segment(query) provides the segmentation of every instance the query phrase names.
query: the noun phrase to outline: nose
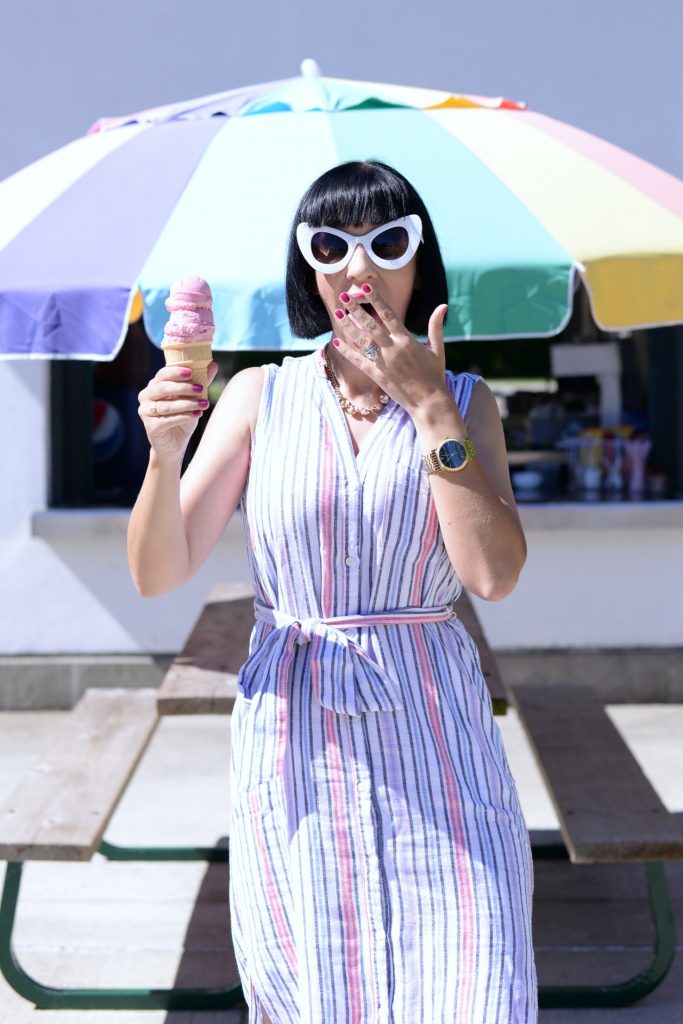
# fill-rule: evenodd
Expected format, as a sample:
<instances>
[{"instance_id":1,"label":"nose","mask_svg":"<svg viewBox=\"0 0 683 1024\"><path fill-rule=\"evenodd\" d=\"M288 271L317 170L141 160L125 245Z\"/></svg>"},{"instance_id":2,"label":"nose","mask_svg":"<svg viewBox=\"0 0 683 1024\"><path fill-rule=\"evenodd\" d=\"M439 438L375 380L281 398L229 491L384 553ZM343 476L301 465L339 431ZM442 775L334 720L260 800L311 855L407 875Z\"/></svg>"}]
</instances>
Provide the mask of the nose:
<instances>
[{"instance_id":1,"label":"nose","mask_svg":"<svg viewBox=\"0 0 683 1024\"><path fill-rule=\"evenodd\" d=\"M347 268L347 276L351 279L361 281L366 281L370 278L375 276L376 267L362 244L357 244Z\"/></svg>"}]
</instances>

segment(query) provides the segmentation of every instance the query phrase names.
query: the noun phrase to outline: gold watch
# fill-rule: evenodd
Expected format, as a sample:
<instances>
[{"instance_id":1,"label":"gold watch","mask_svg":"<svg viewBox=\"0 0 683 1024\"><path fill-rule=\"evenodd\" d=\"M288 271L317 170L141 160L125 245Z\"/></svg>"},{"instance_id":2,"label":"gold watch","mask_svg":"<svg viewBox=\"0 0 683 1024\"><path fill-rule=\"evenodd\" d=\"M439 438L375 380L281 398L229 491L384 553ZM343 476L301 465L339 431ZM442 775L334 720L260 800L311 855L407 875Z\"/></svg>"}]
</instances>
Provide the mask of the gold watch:
<instances>
[{"instance_id":1,"label":"gold watch","mask_svg":"<svg viewBox=\"0 0 683 1024\"><path fill-rule=\"evenodd\" d=\"M438 447L423 455L423 461L428 474L435 473L444 470L451 472L458 472L464 469L469 462L476 458L475 448L468 438L461 439L447 438L442 441Z\"/></svg>"}]
</instances>

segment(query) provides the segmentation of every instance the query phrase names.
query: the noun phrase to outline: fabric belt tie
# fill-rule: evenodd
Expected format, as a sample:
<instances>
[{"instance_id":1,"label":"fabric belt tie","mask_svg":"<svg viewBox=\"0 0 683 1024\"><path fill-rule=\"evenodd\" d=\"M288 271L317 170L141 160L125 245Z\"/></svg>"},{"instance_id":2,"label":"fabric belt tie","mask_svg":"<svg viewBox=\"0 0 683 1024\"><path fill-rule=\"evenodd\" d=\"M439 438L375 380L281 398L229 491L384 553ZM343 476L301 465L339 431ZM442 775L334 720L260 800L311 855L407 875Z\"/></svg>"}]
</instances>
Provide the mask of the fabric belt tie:
<instances>
[{"instance_id":1,"label":"fabric belt tie","mask_svg":"<svg viewBox=\"0 0 683 1024\"><path fill-rule=\"evenodd\" d=\"M265 686L265 677L285 671L289 675L298 645L313 644L315 661L310 670L313 693L321 705L339 714L356 715L371 711L402 710L400 687L374 658L346 635L345 629L402 625L421 625L427 623L447 621L456 615L450 606L397 609L362 615L298 618L255 601L255 619L275 627L255 650L241 670L237 685L247 698Z\"/></svg>"}]
</instances>

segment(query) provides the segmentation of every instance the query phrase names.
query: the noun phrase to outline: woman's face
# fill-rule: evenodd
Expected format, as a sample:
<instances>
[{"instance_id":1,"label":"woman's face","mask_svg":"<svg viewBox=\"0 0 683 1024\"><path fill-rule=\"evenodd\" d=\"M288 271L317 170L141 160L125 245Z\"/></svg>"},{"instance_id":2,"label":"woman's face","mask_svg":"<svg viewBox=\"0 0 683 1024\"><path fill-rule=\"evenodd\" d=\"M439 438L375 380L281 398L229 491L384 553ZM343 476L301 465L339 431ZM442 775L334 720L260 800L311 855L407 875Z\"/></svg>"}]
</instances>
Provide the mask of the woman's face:
<instances>
[{"instance_id":1,"label":"woman's face","mask_svg":"<svg viewBox=\"0 0 683 1024\"><path fill-rule=\"evenodd\" d=\"M362 283L368 283L391 308L400 320L404 322L416 282L416 255L405 266L395 270L389 270L379 267L369 256L362 245L357 245L349 263L337 273L326 274L316 271L315 278L318 292L329 314L333 330L337 328L339 322L334 316L334 310L340 308L339 294L344 291L368 307L368 297L361 290ZM370 231L377 226L369 222L358 225L341 226L343 230L351 234L361 235ZM374 316L374 309L367 310Z\"/></svg>"}]
</instances>

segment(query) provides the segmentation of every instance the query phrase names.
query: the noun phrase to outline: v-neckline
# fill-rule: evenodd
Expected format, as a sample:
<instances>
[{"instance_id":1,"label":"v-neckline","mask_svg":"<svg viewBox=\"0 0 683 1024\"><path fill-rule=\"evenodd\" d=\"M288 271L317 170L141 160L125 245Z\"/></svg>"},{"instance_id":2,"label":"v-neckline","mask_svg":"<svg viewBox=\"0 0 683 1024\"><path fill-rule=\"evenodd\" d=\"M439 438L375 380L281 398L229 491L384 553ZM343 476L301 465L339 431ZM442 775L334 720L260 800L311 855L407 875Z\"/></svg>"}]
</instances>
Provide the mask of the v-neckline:
<instances>
[{"instance_id":1,"label":"v-neckline","mask_svg":"<svg viewBox=\"0 0 683 1024\"><path fill-rule=\"evenodd\" d=\"M344 441L338 440L338 446L343 449L342 455L349 457L354 466L356 473L360 474L361 468L367 458L367 454L373 445L375 437L383 432L383 425L392 420L398 407L397 403L391 398L378 414L376 419L361 442L357 454L354 449L354 442L345 416L326 373L320 348L314 354L314 366L322 394L323 405L327 407L329 417L339 424L339 429L333 429L334 436L338 438L339 433L343 433Z\"/></svg>"}]
</instances>

